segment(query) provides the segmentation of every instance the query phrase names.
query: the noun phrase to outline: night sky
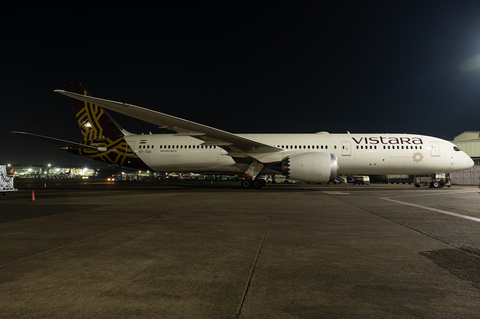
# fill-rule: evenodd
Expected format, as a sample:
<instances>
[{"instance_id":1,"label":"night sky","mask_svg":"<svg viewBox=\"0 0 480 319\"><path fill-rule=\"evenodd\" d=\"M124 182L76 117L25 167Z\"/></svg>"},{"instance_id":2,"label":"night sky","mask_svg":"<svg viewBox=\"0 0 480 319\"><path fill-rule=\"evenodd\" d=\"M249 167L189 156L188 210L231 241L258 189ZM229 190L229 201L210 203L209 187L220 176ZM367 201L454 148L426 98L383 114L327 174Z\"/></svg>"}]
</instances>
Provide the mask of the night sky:
<instances>
[{"instance_id":1,"label":"night sky","mask_svg":"<svg viewBox=\"0 0 480 319\"><path fill-rule=\"evenodd\" d=\"M365 2L303 3L275 1L263 4L249 3L165 6L139 7L118 8L120 4L107 8L66 6L62 8L50 7L44 3L38 6L6 7L2 11L1 65L1 91L0 163L35 164L87 164L93 162L58 150L58 145L14 135L10 131L23 131L75 141L82 141L69 98L53 92L54 89L65 89L65 81L79 81L94 96L138 105L235 133L312 133L320 131L335 133L413 133L434 136L448 140L467 130L480 130L480 1L437 1ZM136 133L169 133L150 124L113 113L114 118L127 130Z\"/></svg>"}]
</instances>

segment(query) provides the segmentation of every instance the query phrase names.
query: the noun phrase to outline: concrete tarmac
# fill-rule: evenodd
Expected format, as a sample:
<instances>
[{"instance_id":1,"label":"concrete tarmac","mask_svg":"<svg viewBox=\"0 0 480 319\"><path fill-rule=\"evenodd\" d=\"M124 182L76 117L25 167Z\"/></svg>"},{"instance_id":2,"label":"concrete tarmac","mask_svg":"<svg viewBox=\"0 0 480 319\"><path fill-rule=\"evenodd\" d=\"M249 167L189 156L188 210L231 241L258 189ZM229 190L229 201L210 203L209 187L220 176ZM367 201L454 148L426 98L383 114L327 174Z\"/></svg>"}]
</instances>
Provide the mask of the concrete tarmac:
<instances>
[{"instance_id":1,"label":"concrete tarmac","mask_svg":"<svg viewBox=\"0 0 480 319\"><path fill-rule=\"evenodd\" d=\"M241 190L238 182L163 181L133 182L22 180L16 179L17 192L0 198L0 318L479 318L480 311L480 196L478 187L466 186L438 189L416 188L411 185L390 185L346 186L302 185L270 185L261 190ZM30 201L32 189L37 200Z\"/></svg>"}]
</instances>

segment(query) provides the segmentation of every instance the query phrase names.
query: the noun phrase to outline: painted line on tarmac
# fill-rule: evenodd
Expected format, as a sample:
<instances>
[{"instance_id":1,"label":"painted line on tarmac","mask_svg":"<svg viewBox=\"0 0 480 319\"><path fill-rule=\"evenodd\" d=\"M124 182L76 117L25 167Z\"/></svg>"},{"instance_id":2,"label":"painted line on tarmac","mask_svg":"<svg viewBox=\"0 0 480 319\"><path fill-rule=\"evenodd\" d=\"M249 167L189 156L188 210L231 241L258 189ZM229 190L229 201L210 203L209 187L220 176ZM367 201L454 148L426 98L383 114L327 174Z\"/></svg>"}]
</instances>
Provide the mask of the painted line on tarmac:
<instances>
[{"instance_id":1,"label":"painted line on tarmac","mask_svg":"<svg viewBox=\"0 0 480 319\"><path fill-rule=\"evenodd\" d=\"M433 192L427 191L423 192L420 194L413 194L409 193L404 195L399 196L395 196L395 198L408 197L421 197L428 196L443 195L445 196L462 194L475 193L479 193L479 191L478 190L472 191L456 191L447 190L443 191L431 191ZM418 191L414 190L410 192L416 192Z\"/></svg>"},{"instance_id":2,"label":"painted line on tarmac","mask_svg":"<svg viewBox=\"0 0 480 319\"><path fill-rule=\"evenodd\" d=\"M429 207L401 201L396 200L389 198L380 198L380 199L397 203L401 204L415 207L440 213L465 219L474 221L479 222L480 222L480 218L477 218L469 216L459 214L434 208Z\"/></svg>"},{"instance_id":3,"label":"painted line on tarmac","mask_svg":"<svg viewBox=\"0 0 480 319\"><path fill-rule=\"evenodd\" d=\"M336 191L324 191L324 193L332 195L348 195L351 193L347 193Z\"/></svg>"}]
</instances>

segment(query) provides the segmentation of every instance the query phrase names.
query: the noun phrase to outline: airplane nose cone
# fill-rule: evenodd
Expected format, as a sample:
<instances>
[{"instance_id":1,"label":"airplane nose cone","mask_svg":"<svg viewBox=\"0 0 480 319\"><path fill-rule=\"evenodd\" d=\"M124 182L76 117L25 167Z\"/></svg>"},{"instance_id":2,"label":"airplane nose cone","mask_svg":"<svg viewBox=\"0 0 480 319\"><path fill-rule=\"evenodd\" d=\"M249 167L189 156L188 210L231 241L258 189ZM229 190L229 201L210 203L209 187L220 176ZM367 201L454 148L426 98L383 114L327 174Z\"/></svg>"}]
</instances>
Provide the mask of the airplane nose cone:
<instances>
[{"instance_id":1,"label":"airplane nose cone","mask_svg":"<svg viewBox=\"0 0 480 319\"><path fill-rule=\"evenodd\" d=\"M474 162L471 157L468 157L468 161L467 168L469 168L473 166L474 166Z\"/></svg>"}]
</instances>

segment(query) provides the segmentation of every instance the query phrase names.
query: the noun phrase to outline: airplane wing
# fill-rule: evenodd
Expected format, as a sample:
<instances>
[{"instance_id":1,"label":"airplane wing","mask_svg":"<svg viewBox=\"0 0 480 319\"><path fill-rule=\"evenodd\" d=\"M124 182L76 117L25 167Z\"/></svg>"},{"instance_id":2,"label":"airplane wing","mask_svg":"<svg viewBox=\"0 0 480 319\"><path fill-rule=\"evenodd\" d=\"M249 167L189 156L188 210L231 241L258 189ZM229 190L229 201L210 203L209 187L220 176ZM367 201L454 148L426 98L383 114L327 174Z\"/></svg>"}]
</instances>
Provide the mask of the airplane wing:
<instances>
[{"instance_id":1,"label":"airplane wing","mask_svg":"<svg viewBox=\"0 0 480 319\"><path fill-rule=\"evenodd\" d=\"M77 148L99 151L105 151L108 150L104 147L98 147L90 145L86 145L79 143L74 142L55 138L39 135L25 132L13 131L11 133L19 134L33 138L42 140L58 144L63 146L67 146Z\"/></svg>"},{"instance_id":2,"label":"airplane wing","mask_svg":"<svg viewBox=\"0 0 480 319\"><path fill-rule=\"evenodd\" d=\"M283 150L275 146L262 143L211 127L183 119L152 110L137 106L121 102L112 101L74 93L63 90L55 90L55 92L68 96L75 99L94 104L107 109L160 126L161 127L177 132L176 136L190 136L204 141L204 145L215 145L225 149L229 152L234 153L240 153L244 152L253 153L273 153Z\"/></svg>"}]
</instances>

